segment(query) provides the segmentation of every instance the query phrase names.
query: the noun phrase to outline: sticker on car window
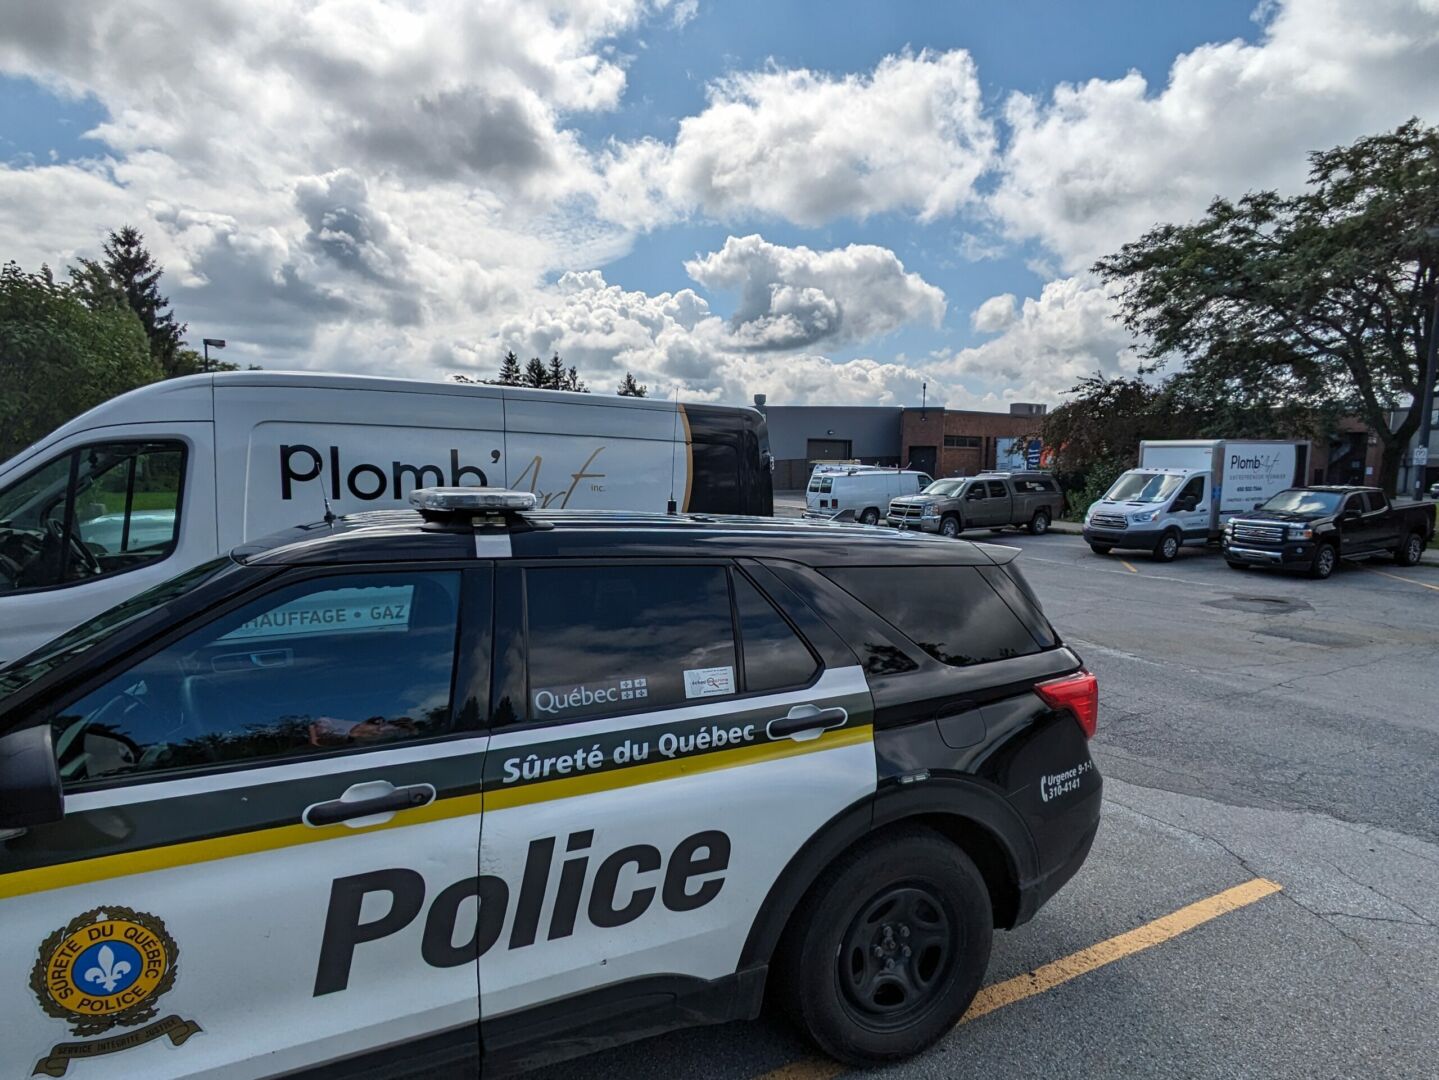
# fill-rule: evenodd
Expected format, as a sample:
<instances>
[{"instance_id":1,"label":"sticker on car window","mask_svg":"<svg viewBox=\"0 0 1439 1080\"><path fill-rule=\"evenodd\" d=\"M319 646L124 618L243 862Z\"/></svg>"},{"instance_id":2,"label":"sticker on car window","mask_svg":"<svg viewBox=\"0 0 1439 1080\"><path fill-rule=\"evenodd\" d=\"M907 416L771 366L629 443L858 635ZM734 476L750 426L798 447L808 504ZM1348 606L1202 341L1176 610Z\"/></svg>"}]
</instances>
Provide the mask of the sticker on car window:
<instances>
[{"instance_id":1,"label":"sticker on car window","mask_svg":"<svg viewBox=\"0 0 1439 1080\"><path fill-rule=\"evenodd\" d=\"M734 679L734 670L732 666L725 666L688 670L684 671L685 689L686 698L702 697L733 694L735 690Z\"/></svg>"},{"instance_id":2,"label":"sticker on car window","mask_svg":"<svg viewBox=\"0 0 1439 1080\"><path fill-rule=\"evenodd\" d=\"M645 704L649 696L648 677L629 678L536 689L531 697L535 713L546 717L566 714L578 710L603 710L607 707L624 708Z\"/></svg>"}]
</instances>

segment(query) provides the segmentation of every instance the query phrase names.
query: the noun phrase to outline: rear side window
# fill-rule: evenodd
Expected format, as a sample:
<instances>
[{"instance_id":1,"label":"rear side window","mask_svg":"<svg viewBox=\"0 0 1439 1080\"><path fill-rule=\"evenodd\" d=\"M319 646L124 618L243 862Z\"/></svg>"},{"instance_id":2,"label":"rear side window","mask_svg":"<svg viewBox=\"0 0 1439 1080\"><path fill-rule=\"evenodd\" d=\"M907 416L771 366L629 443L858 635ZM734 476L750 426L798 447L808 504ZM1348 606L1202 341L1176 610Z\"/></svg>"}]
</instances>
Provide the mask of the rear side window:
<instances>
[{"instance_id":1,"label":"rear side window","mask_svg":"<svg viewBox=\"0 0 1439 1080\"><path fill-rule=\"evenodd\" d=\"M898 566L825 569L822 573L889 622L938 661L954 666L964 666L1041 652L1041 646L1010 607L974 567Z\"/></svg>"},{"instance_id":2,"label":"rear side window","mask_svg":"<svg viewBox=\"0 0 1439 1080\"><path fill-rule=\"evenodd\" d=\"M737 694L738 690L734 630L727 571L722 565L532 567L525 571L530 715L537 720L554 722L644 708L659 708Z\"/></svg>"},{"instance_id":3,"label":"rear side window","mask_svg":"<svg viewBox=\"0 0 1439 1080\"><path fill-rule=\"evenodd\" d=\"M738 619L744 660L745 688L749 693L803 687L812 681L819 666L817 660L788 623L768 600L743 576L734 574L735 608Z\"/></svg>"}]
</instances>

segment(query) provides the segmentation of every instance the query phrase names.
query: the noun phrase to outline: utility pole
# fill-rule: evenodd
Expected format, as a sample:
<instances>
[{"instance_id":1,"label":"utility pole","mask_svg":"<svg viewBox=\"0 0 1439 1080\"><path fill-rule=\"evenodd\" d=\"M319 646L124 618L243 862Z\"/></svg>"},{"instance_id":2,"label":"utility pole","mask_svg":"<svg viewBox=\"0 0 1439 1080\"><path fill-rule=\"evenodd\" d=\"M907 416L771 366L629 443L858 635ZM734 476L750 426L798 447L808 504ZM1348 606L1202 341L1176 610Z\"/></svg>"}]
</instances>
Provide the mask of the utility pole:
<instances>
[{"instance_id":1,"label":"utility pole","mask_svg":"<svg viewBox=\"0 0 1439 1080\"><path fill-rule=\"evenodd\" d=\"M1439 269L1432 276L1434 295L1430 316L1427 355L1423 370L1419 397L1421 408L1421 416L1417 442L1411 456L1411 468L1414 474L1413 486L1415 499L1423 497L1431 436L1436 376L1439 372L1435 357L1439 352ZM1431 227L1425 230L1428 239L1439 246L1439 227Z\"/></svg>"}]
</instances>

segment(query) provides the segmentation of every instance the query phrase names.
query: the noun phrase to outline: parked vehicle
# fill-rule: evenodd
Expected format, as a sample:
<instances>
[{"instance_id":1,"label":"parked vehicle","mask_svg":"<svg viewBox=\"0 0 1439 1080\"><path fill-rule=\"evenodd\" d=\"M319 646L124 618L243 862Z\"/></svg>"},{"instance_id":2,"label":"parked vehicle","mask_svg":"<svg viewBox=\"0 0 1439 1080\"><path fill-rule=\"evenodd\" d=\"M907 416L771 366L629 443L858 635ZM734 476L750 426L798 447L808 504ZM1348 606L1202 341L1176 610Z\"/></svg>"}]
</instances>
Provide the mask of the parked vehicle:
<instances>
[{"instance_id":1,"label":"parked vehicle","mask_svg":"<svg viewBox=\"0 0 1439 1080\"><path fill-rule=\"evenodd\" d=\"M917 493L933 482L929 475L917 471L865 466L838 467L831 465L816 466L807 485L805 518L831 518L844 511L852 511L855 520L868 525L877 524L892 499L897 496Z\"/></svg>"},{"instance_id":2,"label":"parked vehicle","mask_svg":"<svg viewBox=\"0 0 1439 1080\"><path fill-rule=\"evenodd\" d=\"M768 438L763 416L757 410L528 389L336 375L239 372L173 379L138 389L91 409L0 467L0 664L136 593L246 541L324 514L401 507L410 489L428 484L500 484L534 492L543 506L664 511L672 498L680 510L768 515L773 513Z\"/></svg>"},{"instance_id":3,"label":"parked vehicle","mask_svg":"<svg viewBox=\"0 0 1439 1080\"><path fill-rule=\"evenodd\" d=\"M1107 554L1116 548L1149 550L1160 562L1173 560L1183 544L1204 544L1219 540L1224 524L1233 514L1257 507L1274 494L1295 484L1303 469L1300 451L1308 444L1278 441L1179 440L1140 442L1139 466L1122 474L1106 494L1087 509L1082 533L1096 554Z\"/></svg>"},{"instance_id":4,"label":"parked vehicle","mask_svg":"<svg viewBox=\"0 0 1439 1080\"><path fill-rule=\"evenodd\" d=\"M415 1075L497 1076L681 1026L752 1018L773 998L824 1052L850 1065L893 1062L950 1035L984 980L994 931L1026 923L1084 864L1100 820L1103 784L1088 747L1099 717L1098 682L1049 624L1007 549L831 523L526 509L530 494L429 489L411 494L423 513L384 510L292 530L213 561L83 626L0 674L0 918L9 959L0 989L8 1073L128 1078Z\"/></svg>"},{"instance_id":5,"label":"parked vehicle","mask_svg":"<svg viewBox=\"0 0 1439 1080\"><path fill-rule=\"evenodd\" d=\"M1328 578L1341 561L1390 554L1401 567L1417 564L1435 532L1435 502L1425 500L1393 504L1381 489L1373 487L1315 486L1285 490L1268 500L1259 510L1233 517L1226 525L1223 548L1229 567L1237 569L1261 566L1306 570L1313 578Z\"/></svg>"},{"instance_id":6,"label":"parked vehicle","mask_svg":"<svg viewBox=\"0 0 1439 1080\"><path fill-rule=\"evenodd\" d=\"M887 523L898 528L917 529L953 538L966 529L1020 526L1037 535L1047 531L1052 521L1063 512L1063 496L1051 474L1039 471L991 472L971 478L947 478L934 481L922 493L890 500Z\"/></svg>"}]
</instances>

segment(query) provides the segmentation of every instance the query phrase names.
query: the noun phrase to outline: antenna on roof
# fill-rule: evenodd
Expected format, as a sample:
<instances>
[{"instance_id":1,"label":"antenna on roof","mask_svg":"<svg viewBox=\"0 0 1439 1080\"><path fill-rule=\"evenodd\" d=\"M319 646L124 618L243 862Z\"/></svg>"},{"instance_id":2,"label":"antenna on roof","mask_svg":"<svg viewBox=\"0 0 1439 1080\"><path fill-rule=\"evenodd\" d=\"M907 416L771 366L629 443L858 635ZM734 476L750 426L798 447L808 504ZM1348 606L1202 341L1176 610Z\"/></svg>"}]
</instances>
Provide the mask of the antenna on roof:
<instances>
[{"instance_id":1,"label":"antenna on roof","mask_svg":"<svg viewBox=\"0 0 1439 1080\"><path fill-rule=\"evenodd\" d=\"M667 514L673 515L677 514L677 505L674 492L675 484L675 442L677 438L677 432L679 416L678 390L680 386L676 385L674 392L674 401L675 405L672 429L671 452L671 481L669 497L667 504Z\"/></svg>"},{"instance_id":2,"label":"antenna on roof","mask_svg":"<svg viewBox=\"0 0 1439 1080\"><path fill-rule=\"evenodd\" d=\"M323 520L326 525L331 525L337 520L337 516L333 512L330 501L322 492L321 495L325 511L323 516Z\"/></svg>"}]
</instances>

